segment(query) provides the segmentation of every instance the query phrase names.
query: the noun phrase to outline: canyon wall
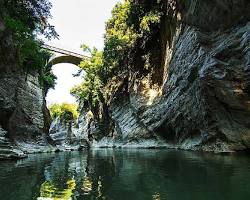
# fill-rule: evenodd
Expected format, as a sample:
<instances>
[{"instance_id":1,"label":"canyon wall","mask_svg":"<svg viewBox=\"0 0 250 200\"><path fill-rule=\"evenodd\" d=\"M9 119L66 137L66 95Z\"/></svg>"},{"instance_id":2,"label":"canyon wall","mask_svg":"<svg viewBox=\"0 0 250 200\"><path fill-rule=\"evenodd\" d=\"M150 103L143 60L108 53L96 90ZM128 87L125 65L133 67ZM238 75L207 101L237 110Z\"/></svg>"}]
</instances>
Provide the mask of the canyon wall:
<instances>
[{"instance_id":1,"label":"canyon wall","mask_svg":"<svg viewBox=\"0 0 250 200\"><path fill-rule=\"evenodd\" d=\"M117 93L112 96L109 106L109 112L113 127L111 130L102 131L103 138L96 137L96 141L92 142L92 146L151 147L163 147L220 152L228 152L248 149L250 145L250 95L249 91L250 83L250 15L250 2L245 0L237 1L212 1L204 0L200 1L192 0L179 3L182 16L182 24L174 37L173 43L170 47L164 39L164 26L162 27L160 40L161 46L169 46L156 54L158 60L157 54L163 55L165 75L161 78L165 80L158 92L152 88L148 88L142 84L144 76L134 78L135 74L140 72L131 71L129 75L123 79L121 78L122 85ZM159 48L159 41L150 41L152 51ZM137 66L138 69L144 66Z\"/></svg>"},{"instance_id":2,"label":"canyon wall","mask_svg":"<svg viewBox=\"0 0 250 200\"><path fill-rule=\"evenodd\" d=\"M12 43L10 35L0 20L0 149L0 158L13 157L23 157L26 153L51 151L57 148L62 150L77 149L85 147L123 147L156 148L160 147L219 152L229 152L249 149L250 145L250 15L250 2L246 0L192 0L188 1L179 1L182 20L178 29L172 33L172 42L169 44L168 21L163 19L160 30L142 45L134 47L134 55L127 59L133 67L123 67L128 70L116 77L116 84L117 88L105 101L108 111L100 103L100 110L105 110L103 118L95 118L89 114L89 107L81 106L80 117L77 122L63 122L58 119L52 123L49 135L50 118L45 103L45 92L39 81L39 74L34 71L24 72L17 63L18 56ZM139 57L144 53L150 53L151 57L152 71L145 73L144 64Z\"/></svg>"},{"instance_id":3,"label":"canyon wall","mask_svg":"<svg viewBox=\"0 0 250 200\"><path fill-rule=\"evenodd\" d=\"M18 54L14 46L10 32L5 27L2 19L0 19L0 136L0 158L24 157L26 153L51 151L51 147L48 143L47 137L50 124L50 117L46 106L44 89L40 84L38 72L32 70L30 71L26 71L21 68L18 63Z\"/></svg>"}]
</instances>

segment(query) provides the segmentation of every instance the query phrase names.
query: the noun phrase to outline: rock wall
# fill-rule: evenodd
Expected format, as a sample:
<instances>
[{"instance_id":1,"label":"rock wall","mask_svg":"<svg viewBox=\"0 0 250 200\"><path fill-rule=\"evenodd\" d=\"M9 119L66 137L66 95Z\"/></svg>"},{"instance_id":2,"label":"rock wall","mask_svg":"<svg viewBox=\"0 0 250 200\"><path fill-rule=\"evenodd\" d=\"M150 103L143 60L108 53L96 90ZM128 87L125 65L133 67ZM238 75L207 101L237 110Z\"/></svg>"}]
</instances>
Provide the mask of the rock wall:
<instances>
[{"instance_id":1,"label":"rock wall","mask_svg":"<svg viewBox=\"0 0 250 200\"><path fill-rule=\"evenodd\" d=\"M243 150L249 148L250 125L249 121L250 117L249 102L250 98L248 89L250 77L249 70L249 57L250 23L245 24L245 25L223 31L209 32L205 32L194 27L186 26L175 45L174 54L168 70L168 78L163 88L164 94L160 101L141 114L142 120L151 119L145 123L150 130L163 133L167 140L171 141L181 148L186 149L213 151L226 151ZM151 116L154 112L154 117Z\"/></svg>"},{"instance_id":2,"label":"rock wall","mask_svg":"<svg viewBox=\"0 0 250 200\"><path fill-rule=\"evenodd\" d=\"M178 0L183 20L183 22L189 25L189 26L193 26L207 31L215 31L230 28L236 25L243 24L249 21L250 15L249 11L250 5L248 0L190 0L186 1Z\"/></svg>"},{"instance_id":3,"label":"rock wall","mask_svg":"<svg viewBox=\"0 0 250 200\"><path fill-rule=\"evenodd\" d=\"M0 130L1 134L0 149L1 158L5 158L23 156L23 153L19 152L21 151L29 153L49 151L53 148L48 144L47 138L50 122L50 118L46 106L44 90L39 81L39 74L34 71L24 72L18 64L18 55L14 46L11 35L5 27L2 19L0 17ZM19 153L16 153L11 149L17 149Z\"/></svg>"},{"instance_id":4,"label":"rock wall","mask_svg":"<svg viewBox=\"0 0 250 200\"><path fill-rule=\"evenodd\" d=\"M49 136L51 139L52 143L56 146L57 150L61 151L70 150L79 150L83 148L87 148L88 146L88 141L87 134L88 128L85 126L87 125L85 119L81 120L82 117L85 117L83 116L76 121L72 120L64 121L59 118L55 119L52 123L49 132Z\"/></svg>"},{"instance_id":5,"label":"rock wall","mask_svg":"<svg viewBox=\"0 0 250 200\"><path fill-rule=\"evenodd\" d=\"M34 74L14 73L0 73L0 124L3 129L7 131L6 138L12 141L12 144L23 151L28 153L50 151L51 148L47 141L49 119L48 116L45 102L45 98L43 89L40 85L38 79L39 75L35 73Z\"/></svg>"},{"instance_id":6,"label":"rock wall","mask_svg":"<svg viewBox=\"0 0 250 200\"><path fill-rule=\"evenodd\" d=\"M166 66L165 82L162 87L162 93L149 104L142 101L143 95L140 91L132 89L136 86L135 81L130 78L130 91L127 95L120 94L112 100L109 108L114 127L110 136L102 139L92 145L103 146L138 146L159 147L163 140L166 147L217 152L228 152L248 149L250 145L250 95L249 91L250 85L250 16L249 12L250 2L246 0L236 1L226 1L192 0L181 3L181 10L183 18L183 24L175 39L172 49L168 51L172 54L166 54L166 61L169 61ZM154 141L149 145L140 145L149 141Z\"/></svg>"}]
</instances>

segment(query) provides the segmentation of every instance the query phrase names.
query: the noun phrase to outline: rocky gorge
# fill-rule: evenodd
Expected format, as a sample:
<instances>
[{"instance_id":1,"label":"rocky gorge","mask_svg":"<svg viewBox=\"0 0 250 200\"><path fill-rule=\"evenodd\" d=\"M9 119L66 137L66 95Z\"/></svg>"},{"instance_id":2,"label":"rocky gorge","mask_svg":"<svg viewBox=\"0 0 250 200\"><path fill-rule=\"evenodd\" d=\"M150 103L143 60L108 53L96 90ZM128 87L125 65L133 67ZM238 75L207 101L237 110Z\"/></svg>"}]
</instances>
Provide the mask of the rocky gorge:
<instances>
[{"instance_id":1,"label":"rocky gorge","mask_svg":"<svg viewBox=\"0 0 250 200\"><path fill-rule=\"evenodd\" d=\"M50 124L50 119L46 105L44 88L40 85L37 72L23 72L14 61L16 53L11 43L11 38L0 19L0 153L0 158L21 157L28 153L76 149L87 147L103 147L176 148L188 150L219 152L228 152L246 150L250 147L250 15L250 2L246 0L201 0L179 1L182 20L180 27L170 35L173 39L171 43L167 40L169 36L167 19L162 22L160 31L142 47L137 47L132 61L137 67L132 70L130 69L116 79L117 88L112 95L106 98L107 108L102 105L108 117L103 117L101 121L90 116L88 106L80 105L80 118L75 122L63 122L58 119ZM151 54L152 63L156 66L150 73L142 73L142 63L137 61L137 57L141 50ZM112 83L106 87L111 87Z\"/></svg>"},{"instance_id":2,"label":"rocky gorge","mask_svg":"<svg viewBox=\"0 0 250 200\"><path fill-rule=\"evenodd\" d=\"M176 33L172 47L164 40L164 31L161 32L161 43L168 47L165 52L158 52L163 55L165 73L162 77L164 81L161 88L160 95L156 95L159 91L145 87L142 82L145 77L133 78L133 71L126 77L120 77L120 91L110 99L109 111L113 127L106 133L106 137L99 137L98 126L92 131L85 129L85 133L90 132L96 140L92 146L113 147L137 147L154 148L161 147L218 152L228 152L249 149L249 130L249 113L249 64L250 16L248 11L250 4L246 1L189 1L182 4L183 25ZM90 120L89 125L83 125L83 127L95 126L95 122ZM83 117L87 112L80 112ZM125 93L124 88L128 88Z\"/></svg>"}]
</instances>

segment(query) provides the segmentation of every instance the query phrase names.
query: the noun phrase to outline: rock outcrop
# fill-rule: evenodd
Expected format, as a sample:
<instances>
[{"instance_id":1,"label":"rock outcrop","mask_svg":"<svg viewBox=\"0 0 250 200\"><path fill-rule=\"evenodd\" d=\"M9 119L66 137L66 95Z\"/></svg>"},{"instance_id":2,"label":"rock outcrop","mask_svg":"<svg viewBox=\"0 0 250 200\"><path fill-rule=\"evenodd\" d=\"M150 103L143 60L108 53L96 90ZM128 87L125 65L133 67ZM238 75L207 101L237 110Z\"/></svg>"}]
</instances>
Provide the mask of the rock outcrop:
<instances>
[{"instance_id":1,"label":"rock outcrop","mask_svg":"<svg viewBox=\"0 0 250 200\"><path fill-rule=\"evenodd\" d=\"M49 116L45 113L48 112L46 108L43 88L39 84L38 74L29 74L25 75L24 73L0 73L0 124L6 132L6 137L12 141L12 145L16 145L23 151L28 153L50 151L51 148L47 140L49 119L45 116ZM1 153L1 147L0 150Z\"/></svg>"},{"instance_id":2,"label":"rock outcrop","mask_svg":"<svg viewBox=\"0 0 250 200\"><path fill-rule=\"evenodd\" d=\"M249 60L250 22L239 27L223 31L209 32L205 32L200 29L188 26L184 29L175 46L174 52L168 71L168 78L163 88L164 94L159 101L144 112L140 116L150 130L162 133L165 138L175 143L180 148L187 149L213 151L226 151L243 150L249 148L250 130L250 125L249 121L250 117L249 102L250 98L248 89L250 80L249 67Z\"/></svg>"},{"instance_id":3,"label":"rock outcrop","mask_svg":"<svg viewBox=\"0 0 250 200\"><path fill-rule=\"evenodd\" d=\"M88 146L87 139L88 141L86 134L84 134L88 129L84 127L85 121L81 121L80 117L77 122L73 120L66 120L66 121L59 118L56 118L52 123L49 132L49 136L51 139L52 143L56 146L57 150L61 151L68 150L79 150L83 148L87 148Z\"/></svg>"},{"instance_id":4,"label":"rock outcrop","mask_svg":"<svg viewBox=\"0 0 250 200\"><path fill-rule=\"evenodd\" d=\"M21 158L25 157L25 154L16 147L14 147L12 143L8 137L7 136L7 132L5 131L0 127L0 159L10 159Z\"/></svg>"},{"instance_id":5,"label":"rock outcrop","mask_svg":"<svg viewBox=\"0 0 250 200\"><path fill-rule=\"evenodd\" d=\"M0 146L0 150L1 158L18 157L23 157L23 153L19 152L22 151L27 153L51 151L51 147L48 143L47 138L50 122L48 111L46 107L44 88L40 84L38 72L34 71L25 72L18 64L18 55L13 44L11 35L5 27L1 18L0 19L0 118L1 136L3 145ZM13 147L20 150L17 153L12 151ZM9 154L6 149L10 149Z\"/></svg>"}]
</instances>

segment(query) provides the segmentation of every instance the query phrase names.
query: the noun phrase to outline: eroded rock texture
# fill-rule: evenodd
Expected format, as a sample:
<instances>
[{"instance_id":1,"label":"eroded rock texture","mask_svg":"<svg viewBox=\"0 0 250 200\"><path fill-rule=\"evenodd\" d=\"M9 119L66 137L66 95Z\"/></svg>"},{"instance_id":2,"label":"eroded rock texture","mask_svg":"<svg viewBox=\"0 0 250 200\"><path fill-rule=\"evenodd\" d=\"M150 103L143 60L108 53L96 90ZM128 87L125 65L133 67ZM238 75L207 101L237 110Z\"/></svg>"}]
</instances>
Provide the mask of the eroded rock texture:
<instances>
[{"instance_id":1,"label":"eroded rock texture","mask_svg":"<svg viewBox=\"0 0 250 200\"><path fill-rule=\"evenodd\" d=\"M7 142L0 146L0 153L2 158L14 157L13 154L17 157L19 156L11 149L18 149L28 153L50 151L50 146L47 141L47 138L50 121L48 111L46 107L44 90L39 81L39 73L30 71L28 72L23 71L18 64L18 55L13 45L12 37L4 25L0 18L0 125L1 135L2 141ZM6 153L8 148L9 153ZM21 158L24 155L20 154Z\"/></svg>"},{"instance_id":2,"label":"eroded rock texture","mask_svg":"<svg viewBox=\"0 0 250 200\"><path fill-rule=\"evenodd\" d=\"M168 70L168 78L164 86L164 95L159 102L148 109L141 115L142 120L150 118L146 123L150 130L160 132L164 132L164 136L185 149L220 151L241 150L249 148L250 125L249 94L248 90L250 77L249 70L249 55L250 23L240 27L225 31L212 32L210 33L199 30L194 27L187 26L179 38L175 46L174 54Z\"/></svg>"},{"instance_id":3,"label":"eroded rock texture","mask_svg":"<svg viewBox=\"0 0 250 200\"><path fill-rule=\"evenodd\" d=\"M230 28L236 25L243 24L249 21L250 15L249 11L250 5L248 0L190 0L186 1L178 0L181 11L183 22L195 27L208 31L213 31L225 29Z\"/></svg>"},{"instance_id":4,"label":"eroded rock texture","mask_svg":"<svg viewBox=\"0 0 250 200\"><path fill-rule=\"evenodd\" d=\"M152 105L148 105L142 102L139 94L135 94L131 90L128 96L119 96L120 101L114 100L110 107L111 117L115 125L114 128L116 133L122 138L123 144L130 140L139 141L145 138L152 139L158 141L160 137L171 147L185 149L211 151L218 152L244 150L250 147L250 67L250 2L246 0L236 1L213 1L203 0L201 1L193 0L182 3L182 12L184 22L171 50L172 54L165 54L172 57L164 59L167 61L165 82L162 91L162 96L155 99Z\"/></svg>"},{"instance_id":5,"label":"eroded rock texture","mask_svg":"<svg viewBox=\"0 0 250 200\"><path fill-rule=\"evenodd\" d=\"M0 127L0 159L5 159L20 158L25 157L25 154L21 151L13 146L11 141L7 136L7 132Z\"/></svg>"},{"instance_id":6,"label":"eroded rock texture","mask_svg":"<svg viewBox=\"0 0 250 200\"><path fill-rule=\"evenodd\" d=\"M191 25L185 25L182 32L174 46L172 58L168 68L168 77L163 88L163 97L154 105L141 114L141 120L146 121L145 125L152 131L160 132L167 141L171 141L181 148L187 149L213 151L227 151L248 149L250 140L250 127L249 86L250 76L249 72L250 62L250 23L246 23L250 18L249 13L245 9L250 7L250 3L245 1L216 1L215 8L211 10L221 9L219 14L210 13L209 18L205 18L208 12L201 12L205 7L204 2L209 7L212 2L200 1L194 8L194 16L187 16L187 22L192 21ZM223 15L218 19L222 11L221 5L234 10ZM209 27L209 32L203 26ZM204 21L207 20L208 26Z\"/></svg>"},{"instance_id":7,"label":"eroded rock texture","mask_svg":"<svg viewBox=\"0 0 250 200\"><path fill-rule=\"evenodd\" d=\"M51 138L53 145L57 147L57 149L62 151L67 150L77 150L88 147L87 136L88 129L85 118L83 120L80 118L84 117L83 115L76 121L72 120L68 120L66 121L59 118L55 119L52 123L49 132L49 137Z\"/></svg>"},{"instance_id":8,"label":"eroded rock texture","mask_svg":"<svg viewBox=\"0 0 250 200\"><path fill-rule=\"evenodd\" d=\"M6 137L12 141L12 145L18 146L22 150L29 153L36 152L42 152L50 150L50 146L47 141L47 139L49 120L46 107L45 102L44 92L39 83L38 74L7 73L0 73L0 124L5 131L7 131Z\"/></svg>"}]
</instances>

